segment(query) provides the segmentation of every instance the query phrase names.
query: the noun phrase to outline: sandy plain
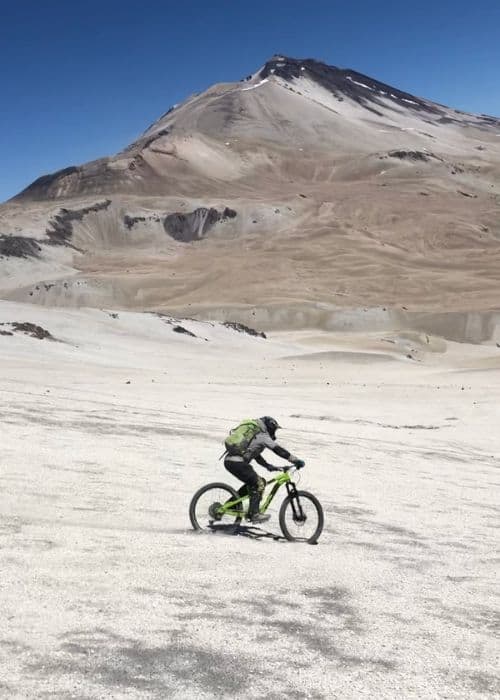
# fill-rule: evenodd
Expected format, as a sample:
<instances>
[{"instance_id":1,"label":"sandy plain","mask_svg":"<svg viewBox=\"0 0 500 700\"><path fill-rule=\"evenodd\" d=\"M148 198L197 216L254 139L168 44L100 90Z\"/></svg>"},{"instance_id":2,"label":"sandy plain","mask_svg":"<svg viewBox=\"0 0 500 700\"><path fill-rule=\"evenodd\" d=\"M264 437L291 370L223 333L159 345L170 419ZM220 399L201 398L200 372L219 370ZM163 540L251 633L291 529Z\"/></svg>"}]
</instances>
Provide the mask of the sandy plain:
<instances>
[{"instance_id":1,"label":"sandy plain","mask_svg":"<svg viewBox=\"0 0 500 700\"><path fill-rule=\"evenodd\" d=\"M348 333L303 330L271 333L269 339L254 338L205 321L181 321L196 337L174 333L168 319L152 314L84 309L49 309L0 301L1 338L0 599L0 696L8 698L323 698L481 698L498 696L498 507L500 352L496 344L474 345L385 331ZM191 530L187 513L190 497L200 485L217 479L234 483L218 460L226 431L242 417L275 414L285 426L280 441L307 461L300 485L316 494L325 508L325 529L317 546L288 543L267 537L200 535ZM55 340L33 338L13 330L12 322L30 321L50 331ZM266 532L279 535L276 507Z\"/></svg>"}]
</instances>

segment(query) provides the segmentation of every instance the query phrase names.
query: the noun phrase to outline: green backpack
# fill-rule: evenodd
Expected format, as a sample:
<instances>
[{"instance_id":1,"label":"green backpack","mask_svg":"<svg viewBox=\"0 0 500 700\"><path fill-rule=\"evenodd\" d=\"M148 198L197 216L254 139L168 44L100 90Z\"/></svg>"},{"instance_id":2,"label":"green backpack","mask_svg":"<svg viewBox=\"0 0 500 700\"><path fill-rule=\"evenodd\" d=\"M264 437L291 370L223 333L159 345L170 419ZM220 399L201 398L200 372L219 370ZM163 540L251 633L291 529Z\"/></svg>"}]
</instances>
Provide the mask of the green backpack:
<instances>
[{"instance_id":1,"label":"green backpack","mask_svg":"<svg viewBox=\"0 0 500 700\"><path fill-rule=\"evenodd\" d=\"M260 421L249 419L242 422L235 428L231 430L229 435L225 441L225 445L227 452L231 455L235 455L244 456L247 449L251 442L258 433L263 431Z\"/></svg>"}]
</instances>

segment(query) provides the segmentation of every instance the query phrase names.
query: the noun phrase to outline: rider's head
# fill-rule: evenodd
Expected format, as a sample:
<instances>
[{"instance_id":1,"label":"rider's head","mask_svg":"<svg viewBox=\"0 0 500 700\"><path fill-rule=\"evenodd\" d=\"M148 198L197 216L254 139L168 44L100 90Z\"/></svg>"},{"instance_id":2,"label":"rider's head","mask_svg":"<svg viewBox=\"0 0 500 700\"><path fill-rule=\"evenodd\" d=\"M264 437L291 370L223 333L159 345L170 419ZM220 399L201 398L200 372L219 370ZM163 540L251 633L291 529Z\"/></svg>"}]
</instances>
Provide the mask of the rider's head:
<instances>
[{"instance_id":1,"label":"rider's head","mask_svg":"<svg viewBox=\"0 0 500 700\"><path fill-rule=\"evenodd\" d=\"M276 430L281 427L275 419L269 416L265 416L260 419L265 425L267 431L273 440L275 439Z\"/></svg>"}]
</instances>

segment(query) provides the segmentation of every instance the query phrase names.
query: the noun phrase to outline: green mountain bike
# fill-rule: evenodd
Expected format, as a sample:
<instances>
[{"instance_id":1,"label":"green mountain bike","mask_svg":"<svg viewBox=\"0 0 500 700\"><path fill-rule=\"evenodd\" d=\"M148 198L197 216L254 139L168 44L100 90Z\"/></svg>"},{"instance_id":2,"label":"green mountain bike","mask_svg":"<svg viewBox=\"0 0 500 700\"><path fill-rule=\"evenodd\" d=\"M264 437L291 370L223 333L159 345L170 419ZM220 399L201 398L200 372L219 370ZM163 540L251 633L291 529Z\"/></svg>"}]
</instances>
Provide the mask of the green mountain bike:
<instances>
[{"instance_id":1,"label":"green mountain bike","mask_svg":"<svg viewBox=\"0 0 500 700\"><path fill-rule=\"evenodd\" d=\"M323 529L324 517L322 506L314 495L306 491L298 490L291 475L299 469L293 466L283 468L276 477L266 482L266 486L271 486L264 494L261 503L260 512L265 514L281 486L285 486L287 494L282 503L279 512L279 525L286 540L316 543ZM242 496L233 488L225 483L209 483L199 489L192 498L189 509L190 520L194 529L200 531L215 531L231 525L237 528L247 513L249 498L248 494Z\"/></svg>"}]
</instances>

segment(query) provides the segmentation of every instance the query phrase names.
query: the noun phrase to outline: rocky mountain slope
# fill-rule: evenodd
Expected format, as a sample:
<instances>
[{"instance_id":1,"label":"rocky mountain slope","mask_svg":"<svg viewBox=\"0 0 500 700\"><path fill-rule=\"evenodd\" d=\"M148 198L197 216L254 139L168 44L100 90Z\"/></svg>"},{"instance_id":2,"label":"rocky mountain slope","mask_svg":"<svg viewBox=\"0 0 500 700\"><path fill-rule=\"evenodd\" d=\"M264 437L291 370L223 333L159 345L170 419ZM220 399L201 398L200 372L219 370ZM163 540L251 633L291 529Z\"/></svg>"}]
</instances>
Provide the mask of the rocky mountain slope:
<instances>
[{"instance_id":1,"label":"rocky mountain slope","mask_svg":"<svg viewBox=\"0 0 500 700\"><path fill-rule=\"evenodd\" d=\"M497 308L500 282L500 119L468 114L419 98L350 70L339 69L314 61L275 56L253 75L238 83L217 84L168 111L136 141L116 155L41 177L0 208L0 297L43 304L179 311L244 320L256 316L263 326L329 324L334 309L378 307L378 314L488 311Z\"/></svg>"}]
</instances>

